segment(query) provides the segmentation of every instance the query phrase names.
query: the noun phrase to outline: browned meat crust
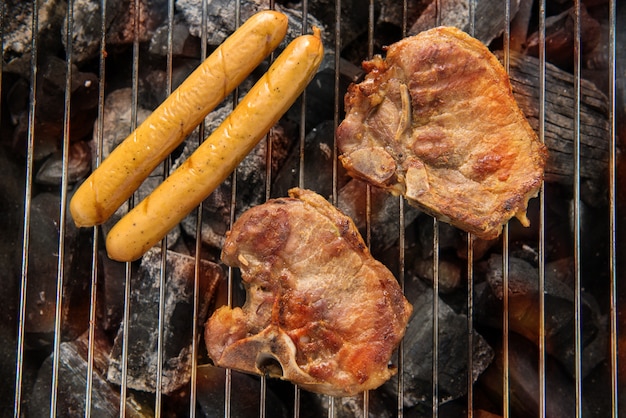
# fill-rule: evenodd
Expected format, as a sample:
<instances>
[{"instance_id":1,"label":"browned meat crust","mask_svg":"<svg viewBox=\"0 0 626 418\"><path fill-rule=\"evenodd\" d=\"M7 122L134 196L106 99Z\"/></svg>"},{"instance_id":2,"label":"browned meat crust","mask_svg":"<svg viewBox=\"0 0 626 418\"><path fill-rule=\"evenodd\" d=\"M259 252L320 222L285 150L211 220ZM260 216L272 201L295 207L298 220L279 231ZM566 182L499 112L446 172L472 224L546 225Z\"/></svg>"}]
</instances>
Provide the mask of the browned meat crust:
<instances>
[{"instance_id":1,"label":"browned meat crust","mask_svg":"<svg viewBox=\"0 0 626 418\"><path fill-rule=\"evenodd\" d=\"M412 309L391 272L379 262L373 259L351 219L340 212L322 197L308 190L291 189L289 198L275 199L246 211L237 221L228 235L222 252L222 260L229 265L239 267L247 290L247 300L242 308L221 307L210 318L205 327L205 340L210 358L218 365L249 372L282 376L306 389L335 396L346 396L378 387L395 373L395 369L389 366L390 357L404 334Z\"/></svg>"},{"instance_id":2,"label":"browned meat crust","mask_svg":"<svg viewBox=\"0 0 626 418\"><path fill-rule=\"evenodd\" d=\"M351 85L345 97L346 117L337 129L337 141L342 163L349 173L372 184L405 196L408 202L441 219L485 239L496 238L501 233L502 225L515 215L525 227L529 225L526 213L528 200L536 195L541 185L547 152L515 102L506 72L495 56L481 43L458 29L450 27L439 27L402 40L388 47L385 60L378 56L363 64L368 76L361 83Z\"/></svg>"}]
</instances>

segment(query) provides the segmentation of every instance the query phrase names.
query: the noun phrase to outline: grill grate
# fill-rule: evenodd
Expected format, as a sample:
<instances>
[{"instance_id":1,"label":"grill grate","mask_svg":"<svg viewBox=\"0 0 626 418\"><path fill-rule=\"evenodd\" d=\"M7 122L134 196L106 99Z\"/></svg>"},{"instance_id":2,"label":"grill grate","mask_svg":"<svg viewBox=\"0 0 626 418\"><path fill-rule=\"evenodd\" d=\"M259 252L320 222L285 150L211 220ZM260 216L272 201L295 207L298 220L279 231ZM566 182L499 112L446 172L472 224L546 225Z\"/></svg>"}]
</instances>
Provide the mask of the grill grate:
<instances>
[{"instance_id":1,"label":"grill grate","mask_svg":"<svg viewBox=\"0 0 626 418\"><path fill-rule=\"evenodd\" d=\"M35 185L37 136L41 134L38 122L39 75L44 46L40 45L37 35L42 31L38 13L33 13L28 23L33 34L30 46L30 68L28 94L27 146L23 166L23 209L22 224L13 226L22 231L19 242L22 263L18 267L18 308L11 363L14 367L9 380L14 403L0 406L3 415L26 416L28 395L32 388L32 371L26 367L28 356L41 355L29 349L25 329L31 261L38 255L31 252L33 233L32 200L40 188ZM619 118L618 80L626 69L618 67L618 33L617 0L608 1L607 49L609 67L605 80L608 85L608 211L605 215L608 223L608 242L599 244L607 247L608 292L601 304L608 304L608 335L607 378L611 393L607 409L589 416L618 416L618 400L620 393L618 370L618 347L619 325L618 290L618 214L626 208L619 207L617 134ZM576 417L583 417L583 339L582 328L584 311L582 265L587 254L583 252L583 216L581 176L581 113L583 72L581 34L582 2L575 0L574 5L574 117L572 202L574 278L574 392ZM66 50L62 134L62 166L60 182L53 188L60 196L55 295L54 334L49 351L52 361L49 400L50 416L64 416L66 412L59 410L59 389L64 383L60 376L63 311L67 296L63 292L69 267L66 263L66 226L71 220L65 209L72 188L69 170L71 135L73 51L70 45ZM95 344L99 305L102 299L99 280L104 268L100 259L102 232L95 226L92 232L89 309L88 347L84 410L91 411L97 391L93 378L97 354ZM105 0L100 1L100 50L97 66L99 74L96 127L96 164L102 160L106 85L108 79L106 21L119 10L110 10ZM156 391L153 401L154 416L166 414L166 396L163 392L164 327L167 238L161 244L161 271L159 283L159 311L157 355ZM540 38L538 76L538 131L540 140L545 141L546 123L546 64L546 0L538 0L533 11L537 13ZM540 290L537 357L539 402L537 416L548 416L551 400L547 393L546 304L544 292ZM511 400L510 318L509 293L503 291L502 332L501 416L513 416ZM468 233L465 255L468 283L466 292L468 369L472 370L474 338L476 250ZM546 208L549 192L544 185L538 198L539 233L536 237L538 288L546 289L546 244L552 239L547 228L551 220ZM407 286L407 249L413 245L414 235L407 233L405 200L397 199L398 244L393 263L397 277L403 289ZM432 307L432 409L426 415L445 416L439 403L440 348L439 298L434 297ZM192 339L191 351L192 367L185 411L178 411L177 415L198 416L198 359L202 357L203 345L199 334ZM136 35L133 40L130 67L132 92L131 129L136 128L140 103L141 40ZM165 66L167 94L173 90L173 48L175 24L175 1L167 2L167 52ZM292 181L294 186L307 187L304 174L306 125L306 111L311 106L305 92L300 103L299 154L299 171ZM440 295L441 224L433 219L432 262L432 294ZM123 333L119 415L127 414L129 338L128 333ZM415 413L402 406L405 389L404 347L401 343L396 360L398 369L396 409L390 415L411 416ZM334 7L334 27L327 28L334 34L334 56L339 57L344 48L342 26L347 13L341 0L336 0L329 8ZM334 128L340 123L343 104L342 61L334 58ZM376 16L378 8L375 0L368 1L367 56L372 57L377 47ZM239 402L233 371L225 370L224 417L233 416L233 404ZM502 282L505 289L509 288L511 247L509 227L505 226L502 242ZM129 262L125 265L123 327L129 329L133 268ZM193 329L200 329L200 257L195 257ZM293 393L288 395L294 417L309 416L300 389L293 386ZM2 2L0 33L3 49L6 44L11 10L18 2ZM9 125L7 96L13 79L6 76L2 60L2 126ZM200 59L207 56L208 2L202 2ZM477 400L473 376L468 372L465 416L473 416ZM259 379L259 417L266 417L269 380L262 375ZM272 141L267 137L266 199L272 195ZM138 35L146 1L132 1L133 32ZM511 26L505 24L503 38L503 59L506 70L510 71ZM334 146L331 202L337 206L339 174L337 151ZM371 190L368 186L366 201L366 241L369 245L376 240L371 227ZM227 303L232 306L234 289L237 285L235 271L227 269ZM231 225L240 204L235 173L232 178ZM404 0L402 4L402 37L409 32L408 17L414 3ZM329 417L340 416L340 399L328 398L326 411ZM476 0L469 0L469 33L474 35L477 9ZM447 1L437 0L435 4L436 25L445 20ZM68 0L64 13L68 22L73 22L78 0ZM365 393L362 402L363 416L373 416L370 395ZM197 228L193 253L202 255L201 228ZM308 23L310 0L301 0L302 21ZM504 0L505 21L510 22L514 2ZM236 2L234 19L237 27L242 19L242 2ZM69 23L63 35L67 41L74 37ZM196 213L197 226L203 224L202 206ZM199 143L206 136L205 128L201 125L197 137ZM41 2L32 0L32 8L37 10ZM171 163L166 161L164 172L168 172ZM237 103L238 91L233 94L233 103ZM277 6L270 0L270 9Z\"/></svg>"}]
</instances>

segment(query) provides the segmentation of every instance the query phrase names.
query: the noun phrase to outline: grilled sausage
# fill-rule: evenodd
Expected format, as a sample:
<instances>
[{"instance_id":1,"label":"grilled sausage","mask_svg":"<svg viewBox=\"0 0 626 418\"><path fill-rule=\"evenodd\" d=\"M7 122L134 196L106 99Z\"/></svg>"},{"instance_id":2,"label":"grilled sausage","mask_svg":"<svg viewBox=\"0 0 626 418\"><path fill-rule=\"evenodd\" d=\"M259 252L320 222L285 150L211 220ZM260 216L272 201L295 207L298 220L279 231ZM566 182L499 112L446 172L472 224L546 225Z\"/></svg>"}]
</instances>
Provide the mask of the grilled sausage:
<instances>
[{"instance_id":1,"label":"grilled sausage","mask_svg":"<svg viewBox=\"0 0 626 418\"><path fill-rule=\"evenodd\" d=\"M319 29L314 28L314 34L300 36L290 43L267 71L216 130L208 137L188 159L148 196L127 214L111 229L106 240L106 247L110 258L120 261L131 261L138 258L161 239L216 188L235 168L294 102L314 76L322 60L323 50Z\"/></svg>"},{"instance_id":2,"label":"grilled sausage","mask_svg":"<svg viewBox=\"0 0 626 418\"><path fill-rule=\"evenodd\" d=\"M86 180L75 193L70 204L70 210L77 227L91 226L103 223L126 201L158 164L164 160L204 118L212 110L260 64L282 41L287 31L288 19L284 14L274 11L263 11L254 15L227 39L133 132L118 146Z\"/></svg>"}]
</instances>

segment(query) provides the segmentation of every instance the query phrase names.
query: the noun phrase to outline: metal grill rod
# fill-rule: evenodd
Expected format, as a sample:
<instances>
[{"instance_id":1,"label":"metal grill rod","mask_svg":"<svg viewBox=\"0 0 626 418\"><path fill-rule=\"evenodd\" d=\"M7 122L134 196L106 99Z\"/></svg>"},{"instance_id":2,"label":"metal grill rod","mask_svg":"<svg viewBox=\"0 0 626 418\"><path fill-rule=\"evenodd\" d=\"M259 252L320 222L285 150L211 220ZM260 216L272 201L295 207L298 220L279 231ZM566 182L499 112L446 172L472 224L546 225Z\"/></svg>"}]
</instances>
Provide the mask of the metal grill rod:
<instances>
[{"instance_id":1,"label":"metal grill rod","mask_svg":"<svg viewBox=\"0 0 626 418\"><path fill-rule=\"evenodd\" d=\"M582 332L581 328L582 318L581 285L581 269L580 265L581 259L580 247L581 243L581 227L580 218L581 214L580 203L580 114L581 92L581 39L580 0L574 0L575 9L574 32L574 97L575 101L574 118L574 142L573 157L574 179L573 191L574 207L574 252L575 310L574 314L575 318L575 381L576 417L582 417L582 355L581 351L582 343Z\"/></svg>"},{"instance_id":2,"label":"metal grill rod","mask_svg":"<svg viewBox=\"0 0 626 418\"><path fill-rule=\"evenodd\" d=\"M610 347L612 416L618 416L617 336L618 326L616 244L616 90L616 0L609 0L609 120L610 124L609 191ZM37 99L38 14L33 12L31 26L33 31L29 101L28 149L26 159L26 182L25 189L20 290L19 325L17 335L14 415L21 416L26 297L28 283L31 209L35 128L35 106ZM574 234L575 284L576 416L582 416L582 377L581 246L580 167L581 41L580 0L575 2L575 50L574 75L575 81L574 176ZM67 42L65 101L64 105L63 170L61 188L60 227L55 320L55 338L53 350L53 380L50 405L50 416L56 415L63 297L65 235L69 141L69 123L71 91L71 42ZM539 370L540 416L546 415L545 334L545 229L545 190L543 186L540 193L539 272ZM94 227L91 282L88 369L86 388L86 416L90 415L92 399L98 267L98 230ZM503 377L503 406L506 417L509 413L508 336L508 227L504 227L503 272L505 308L503 312L503 350L505 367ZM468 234L467 262L468 284L468 382L468 416L473 414L472 368L473 257L472 236ZM545 138L545 73L546 69L545 34L545 0L540 0L539 7L540 46L539 51L539 135L542 142ZM104 105L106 0L101 0L102 25L98 111L97 164L101 161ZM156 414L160 415L162 407L161 401L163 312L166 252L163 251L160 293L160 309ZM135 2L135 37L133 45L132 122L136 127L138 91L139 43L137 38L139 21L139 2ZM438 415L437 361L438 343L437 297L434 297L433 351L433 417ZM125 331L123 345L120 414L125 415L127 378L128 337ZM400 283L404 288L404 200L399 198ZM173 0L169 1L167 91L171 92L172 64ZM194 290L194 326L197 326L197 309L201 228L197 228L196 247L196 268ZM433 244L434 254L434 295L438 295L438 223L435 219ZM130 312L131 270L127 263L125 289L124 326L128 327L128 317ZM335 2L335 50L341 52L341 0ZM339 121L339 54L335 56L335 127ZM403 416L402 348L398 354L400 371L399 380L398 415ZM196 357L193 364L190 416L195 416L196 378ZM225 404L226 416L230 416L231 392L231 378L229 369L227 376ZM373 19L374 1L370 0L368 47L373 50ZM333 176L333 203L337 204L337 165L334 157ZM69 25L65 36L70 38L73 4L70 0L66 13ZM265 378L261 378L261 416L265 415ZM505 31L505 65L508 72L509 27ZM298 416L300 392L296 386L294 393L294 416ZM403 34L406 34L407 0L403 0ZM307 106L303 97L302 111L301 144L304 136L304 111ZM236 204L236 181L233 180L232 218ZM329 416L335 416L335 401L331 398L329 402ZM229 304L232 303L232 271L229 271ZM370 399L366 396L363 402L364 415L368 413ZM470 19L473 31L474 0L470 4ZM206 2L203 1L203 27L206 27ZM203 57L206 56L205 30L203 30ZM240 20L240 3L237 2L236 21ZM3 4L0 27L4 27L4 2ZM308 4L305 0L303 8L305 23ZM197 354L198 342L194 337L193 350ZM197 223L199 227L203 216L199 210ZM510 18L510 0L508 0L506 13ZM38 10L38 0L33 0L33 9ZM271 169L267 174L268 188L271 180ZM301 169L305 157L301 151ZM437 0L438 20L441 11ZM301 171L299 184L304 183ZM372 238L368 232L368 244ZM368 213L371 202L368 198Z\"/></svg>"},{"instance_id":3,"label":"metal grill rod","mask_svg":"<svg viewBox=\"0 0 626 418\"><path fill-rule=\"evenodd\" d=\"M617 148L616 133L616 117L617 113L616 106L616 33L617 21L616 16L617 0L609 0L609 46L608 50L609 58L608 84L609 106L609 144L610 148L609 157L609 250L610 288L609 292L610 304L610 354L611 376L611 411L612 417L617 417L619 412L618 403L619 396L618 377L618 317L617 286L617 246L616 221L617 217L616 210L616 163L617 159L616 152Z\"/></svg>"},{"instance_id":4,"label":"metal grill rod","mask_svg":"<svg viewBox=\"0 0 626 418\"><path fill-rule=\"evenodd\" d=\"M85 394L85 414L86 418L91 416L94 364L95 335L97 315L98 281L98 277L100 269L98 253L100 236L98 226L92 228L93 237L91 267L92 265L90 281L91 282L90 295L87 365L87 370ZM101 13L99 67L98 88L98 110L96 122L96 167L100 165L102 161L103 145L105 80L106 74L105 62L106 54L106 0L101 0L100 8Z\"/></svg>"},{"instance_id":5,"label":"metal grill rod","mask_svg":"<svg viewBox=\"0 0 626 418\"><path fill-rule=\"evenodd\" d=\"M199 317L200 279L201 270L202 238L203 202L201 202L196 213L196 231L195 242L193 304L192 330L193 330L191 357L190 396L189 414L190 418L195 418L196 414L197 392L197 365L200 342L202 338L202 333L196 337L195 333L201 326ZM208 19L207 2L202 0L201 17L201 40L200 61L203 62L206 58L208 54L207 49L207 33ZM205 125L204 120L199 124L198 141L198 145L202 144L205 138ZM168 50L169 48L169 37L168 39Z\"/></svg>"},{"instance_id":6,"label":"metal grill rod","mask_svg":"<svg viewBox=\"0 0 626 418\"><path fill-rule=\"evenodd\" d=\"M34 129L35 123L36 97L37 83L36 79L38 50L38 13L33 13L31 23L32 38L31 43L31 58L29 96L28 126L27 141L26 174L22 242L22 259L20 283L20 295L17 344L14 411L14 416L19 417L21 412L23 371L24 359L24 349L26 306L26 295L28 283L30 235L31 210L32 192L32 183L34 168L34 144L35 134ZM37 0L33 0L33 10L37 10Z\"/></svg>"},{"instance_id":7,"label":"metal grill rod","mask_svg":"<svg viewBox=\"0 0 626 418\"><path fill-rule=\"evenodd\" d=\"M539 409L538 413L541 418L545 418L546 414L546 357L545 338L546 332L545 325L546 321L545 308L545 240L546 236L545 225L545 186L542 181L539 197L539 246L538 250L539 258L538 272L539 306L539 328L538 349L539 361L538 365L539 385ZM546 78L545 27L546 21L545 0L540 0L539 6L539 97L538 136L541 143L545 144Z\"/></svg>"},{"instance_id":8,"label":"metal grill rod","mask_svg":"<svg viewBox=\"0 0 626 418\"><path fill-rule=\"evenodd\" d=\"M51 418L56 416L58 397L59 371L62 315L63 309L63 293L65 273L65 235L67 219L66 211L68 194L68 167L70 136L71 89L72 69L72 52L71 31L73 19L73 0L69 0L66 12L67 23L65 34L67 45L66 49L65 70L64 112L63 121L63 142L62 147L63 157L61 185L61 195L59 221L58 259L57 268L57 279L55 301L55 312L52 373L50 412Z\"/></svg>"}]
</instances>

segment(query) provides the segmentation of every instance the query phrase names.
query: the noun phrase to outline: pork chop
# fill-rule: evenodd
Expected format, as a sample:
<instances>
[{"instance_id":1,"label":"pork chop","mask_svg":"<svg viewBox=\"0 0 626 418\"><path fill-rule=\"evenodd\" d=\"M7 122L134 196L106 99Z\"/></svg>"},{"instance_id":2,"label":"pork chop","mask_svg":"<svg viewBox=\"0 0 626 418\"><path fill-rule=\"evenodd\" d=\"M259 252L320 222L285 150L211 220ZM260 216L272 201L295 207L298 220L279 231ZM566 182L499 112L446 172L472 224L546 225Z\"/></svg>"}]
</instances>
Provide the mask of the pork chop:
<instances>
[{"instance_id":1,"label":"pork chop","mask_svg":"<svg viewBox=\"0 0 626 418\"><path fill-rule=\"evenodd\" d=\"M438 27L404 39L388 47L385 60L379 55L362 65L368 74L360 84L351 84L345 97L346 116L337 129L337 141L342 164L351 175L405 197L409 203L440 219L485 239L498 238L504 223L516 216L524 226L530 225L526 215L528 200L538 194L548 153L516 104L507 74L497 58L479 41L453 27Z\"/></svg>"},{"instance_id":2,"label":"pork chop","mask_svg":"<svg viewBox=\"0 0 626 418\"><path fill-rule=\"evenodd\" d=\"M395 368L389 366L391 356L404 334L412 309L391 272L372 257L351 219L344 215L321 196L309 190L291 189L289 198L275 199L244 212L228 233L222 252L222 259L226 264L240 268L248 296L243 307L219 307L209 319L205 328L205 340L209 355L216 365L248 372L281 377L309 390L334 396L347 396L378 387L395 373Z\"/></svg>"}]
</instances>

